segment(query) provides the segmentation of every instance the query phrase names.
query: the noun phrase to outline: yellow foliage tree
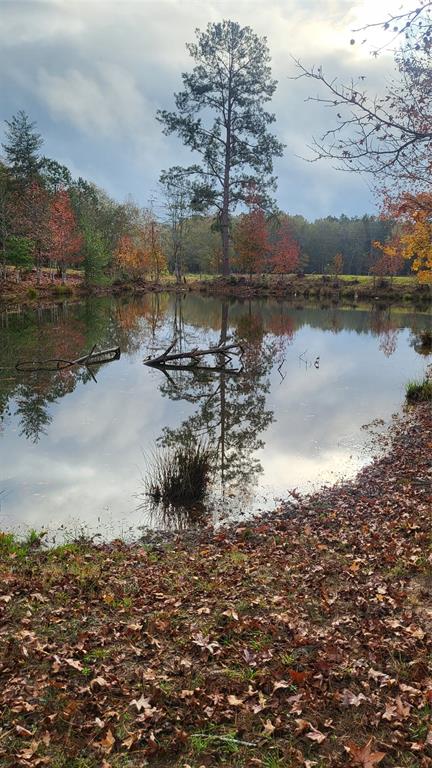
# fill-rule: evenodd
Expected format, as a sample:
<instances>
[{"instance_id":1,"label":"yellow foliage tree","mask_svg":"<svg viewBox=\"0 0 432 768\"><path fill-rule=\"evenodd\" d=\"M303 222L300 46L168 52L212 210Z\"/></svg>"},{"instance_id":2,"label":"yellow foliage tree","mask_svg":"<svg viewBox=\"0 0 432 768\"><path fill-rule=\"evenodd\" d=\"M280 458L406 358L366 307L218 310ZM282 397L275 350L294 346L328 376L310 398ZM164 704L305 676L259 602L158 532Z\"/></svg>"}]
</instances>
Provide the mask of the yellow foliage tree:
<instances>
[{"instance_id":1,"label":"yellow foliage tree","mask_svg":"<svg viewBox=\"0 0 432 768\"><path fill-rule=\"evenodd\" d=\"M432 283L432 193L422 193L415 195L406 193L395 203L388 207L386 212L395 217L401 222L399 234L385 245L375 241L374 245L382 251L385 256L396 259L401 257L412 260L411 267L413 272L417 274L420 282L427 283Z\"/></svg>"}]
</instances>

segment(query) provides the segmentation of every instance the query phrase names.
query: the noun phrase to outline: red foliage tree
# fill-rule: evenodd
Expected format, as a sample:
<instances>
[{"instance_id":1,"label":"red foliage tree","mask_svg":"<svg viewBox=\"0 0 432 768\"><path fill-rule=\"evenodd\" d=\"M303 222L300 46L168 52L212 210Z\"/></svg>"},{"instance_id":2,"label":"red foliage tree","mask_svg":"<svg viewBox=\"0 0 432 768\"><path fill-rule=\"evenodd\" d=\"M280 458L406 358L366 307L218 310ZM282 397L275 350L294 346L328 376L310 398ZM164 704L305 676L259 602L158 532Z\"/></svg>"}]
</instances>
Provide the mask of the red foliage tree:
<instances>
[{"instance_id":1,"label":"red foliage tree","mask_svg":"<svg viewBox=\"0 0 432 768\"><path fill-rule=\"evenodd\" d=\"M236 229L234 240L236 255L236 262L241 271L249 273L250 277L253 273L262 272L264 268L269 250L268 233L264 211L258 207L253 207L249 212L240 216Z\"/></svg>"},{"instance_id":2,"label":"red foliage tree","mask_svg":"<svg viewBox=\"0 0 432 768\"><path fill-rule=\"evenodd\" d=\"M269 263L272 271L279 274L293 272L299 267L299 260L300 248L293 236L289 223L285 220L279 228L276 241L271 248Z\"/></svg>"},{"instance_id":3,"label":"red foliage tree","mask_svg":"<svg viewBox=\"0 0 432 768\"><path fill-rule=\"evenodd\" d=\"M50 208L49 228L51 237L50 250L51 258L59 265L63 278L67 267L79 263L82 259L80 252L82 245L82 237L78 230L77 224L68 192L64 190L59 190L55 194L52 200Z\"/></svg>"}]
</instances>

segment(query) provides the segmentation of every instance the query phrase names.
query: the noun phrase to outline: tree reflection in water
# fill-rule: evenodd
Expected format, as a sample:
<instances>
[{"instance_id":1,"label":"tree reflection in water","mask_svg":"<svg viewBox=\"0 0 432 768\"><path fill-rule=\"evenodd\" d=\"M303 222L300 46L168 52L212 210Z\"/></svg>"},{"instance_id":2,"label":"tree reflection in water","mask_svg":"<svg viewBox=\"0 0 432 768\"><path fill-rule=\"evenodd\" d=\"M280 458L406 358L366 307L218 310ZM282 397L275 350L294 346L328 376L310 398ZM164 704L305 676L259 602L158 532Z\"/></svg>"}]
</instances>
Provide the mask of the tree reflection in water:
<instances>
[{"instance_id":1,"label":"tree reflection in water","mask_svg":"<svg viewBox=\"0 0 432 768\"><path fill-rule=\"evenodd\" d=\"M182 511L188 521L192 517L194 522L204 524L208 521L208 509L215 509L217 493L219 516L229 499L241 495L244 500L253 493L253 487L263 467L255 453L265 445L261 435L273 420L273 412L266 408L266 399L270 386L269 375L275 354L275 345L265 339L263 323L259 315L253 315L249 305L249 312L240 317L234 330L236 339L244 349L242 374L234 376L227 371L212 373L204 371L170 371L160 385L161 392L172 400L188 402L196 406L196 411L177 428L165 427L159 444L167 449L190 444L191 440L205 439L213 453L215 464L211 491L206 504ZM160 522L166 526L172 519L172 525L178 525L181 509L164 508L160 502L152 510L153 517L160 515ZM219 341L223 343L229 339L229 306L227 301L222 301L221 306ZM181 315L182 307L181 302L176 309L175 318L176 330L182 343L182 329L184 325Z\"/></svg>"}]
</instances>

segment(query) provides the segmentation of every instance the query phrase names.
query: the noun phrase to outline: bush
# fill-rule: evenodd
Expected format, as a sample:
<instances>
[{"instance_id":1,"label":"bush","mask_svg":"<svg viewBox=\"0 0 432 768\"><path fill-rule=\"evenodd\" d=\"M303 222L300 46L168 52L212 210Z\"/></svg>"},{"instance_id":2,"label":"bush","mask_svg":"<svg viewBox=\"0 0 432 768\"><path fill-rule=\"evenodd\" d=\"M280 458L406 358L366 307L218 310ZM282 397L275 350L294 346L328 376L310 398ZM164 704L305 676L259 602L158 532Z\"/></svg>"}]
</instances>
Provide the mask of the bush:
<instances>
[{"instance_id":1,"label":"bush","mask_svg":"<svg viewBox=\"0 0 432 768\"><path fill-rule=\"evenodd\" d=\"M56 285L53 290L53 294L56 296L69 296L73 294L73 291L71 287L66 285Z\"/></svg>"}]
</instances>

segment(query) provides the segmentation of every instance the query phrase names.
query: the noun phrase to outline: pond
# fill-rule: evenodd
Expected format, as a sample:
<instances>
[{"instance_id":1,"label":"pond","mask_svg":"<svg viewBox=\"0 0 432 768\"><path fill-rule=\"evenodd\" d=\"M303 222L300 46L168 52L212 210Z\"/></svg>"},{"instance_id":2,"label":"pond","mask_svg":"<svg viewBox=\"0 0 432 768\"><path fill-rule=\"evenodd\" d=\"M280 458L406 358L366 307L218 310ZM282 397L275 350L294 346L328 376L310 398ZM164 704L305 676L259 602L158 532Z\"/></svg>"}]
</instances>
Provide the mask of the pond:
<instances>
[{"instance_id":1,"label":"pond","mask_svg":"<svg viewBox=\"0 0 432 768\"><path fill-rule=\"evenodd\" d=\"M195 294L160 294L118 299L107 297L50 305L36 310L16 307L0 312L0 529L9 530L45 529L57 539L84 531L106 538L136 536L142 528L180 528L239 518L272 509L292 492L310 491L323 484L350 477L371 460L373 448L365 423L387 424L403 404L405 381L424 374L428 358L419 353L418 332L431 326L431 310L417 311L406 308L350 308L339 306L298 305L270 299L246 301L221 300ZM150 500L145 484L156 450L186 443L191 438L205 440L215 452L211 486L204 503L190 510L166 509ZM237 338L244 348L240 374L221 372L162 371L143 365L145 357L164 351L176 337L179 349L204 348L221 339ZM42 360L48 358L76 358L96 345L100 349L120 345L121 359L95 368L75 367L63 372L16 373L17 360Z\"/></svg>"}]
</instances>

